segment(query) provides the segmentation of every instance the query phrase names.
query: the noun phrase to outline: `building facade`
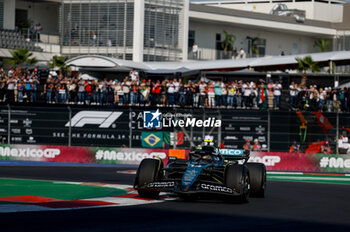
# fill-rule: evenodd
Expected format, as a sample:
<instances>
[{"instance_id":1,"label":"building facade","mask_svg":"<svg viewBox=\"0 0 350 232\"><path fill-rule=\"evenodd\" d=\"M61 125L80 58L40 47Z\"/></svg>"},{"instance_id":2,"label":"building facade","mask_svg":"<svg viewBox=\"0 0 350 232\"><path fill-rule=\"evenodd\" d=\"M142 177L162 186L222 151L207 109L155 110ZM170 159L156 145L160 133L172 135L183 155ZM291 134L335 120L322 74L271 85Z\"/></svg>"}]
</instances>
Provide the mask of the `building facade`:
<instances>
[{"instance_id":1,"label":"building facade","mask_svg":"<svg viewBox=\"0 0 350 232\"><path fill-rule=\"evenodd\" d=\"M276 56L282 54L289 55L318 52L319 48L314 46L316 40L321 39L329 41L329 46L327 50L337 51L350 49L350 5L338 0L319 1L311 0L287 0L217 1L163 0L14 0L0 0L0 28L21 30L29 41L34 39L30 36L35 25L41 24L40 39L36 36L35 45L41 47L47 54L59 54L70 57L93 54L107 56L126 60L141 61L185 61L189 59L213 60L220 59L232 59L234 55L233 48L245 50L245 57L251 57ZM226 50L224 44L227 34L233 35L235 39L232 44ZM193 54L192 47L195 41L198 46L198 54ZM283 7L277 4L284 4L287 8ZM327 8L329 12L323 13Z\"/></svg>"},{"instance_id":2,"label":"building facade","mask_svg":"<svg viewBox=\"0 0 350 232\"><path fill-rule=\"evenodd\" d=\"M63 0L60 10L60 29L62 53L71 56L75 56L81 54L99 54L106 55L128 60L141 61L158 61L183 60L183 48L187 42L185 36L186 24L186 0L170 0L165 1L149 0Z\"/></svg>"}]
</instances>

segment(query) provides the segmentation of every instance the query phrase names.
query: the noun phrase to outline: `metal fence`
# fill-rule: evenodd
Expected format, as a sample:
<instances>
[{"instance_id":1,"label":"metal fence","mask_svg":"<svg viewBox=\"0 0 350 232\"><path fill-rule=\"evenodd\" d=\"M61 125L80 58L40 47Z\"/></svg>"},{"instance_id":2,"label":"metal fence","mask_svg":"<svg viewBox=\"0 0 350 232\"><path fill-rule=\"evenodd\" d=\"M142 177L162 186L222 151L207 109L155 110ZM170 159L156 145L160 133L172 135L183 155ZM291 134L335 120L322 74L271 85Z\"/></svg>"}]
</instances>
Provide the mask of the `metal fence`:
<instances>
[{"instance_id":1,"label":"metal fence","mask_svg":"<svg viewBox=\"0 0 350 232\"><path fill-rule=\"evenodd\" d=\"M199 145L206 136L210 136L219 143L224 142L226 148L236 148L241 149L248 139L254 143L255 139L262 145L262 149L268 151L288 151L293 142L301 146L301 152L311 148L318 142L327 140L331 145L332 153L343 153L343 149L338 147L338 138L347 137L350 130L350 114L340 113L302 112L263 110L208 109L172 108L159 108L163 118L163 127L159 129L144 129L144 111L155 110L157 108L143 107L108 107L64 106L38 107L3 105L0 109L0 137L2 143L11 144L33 144L108 147L120 147L139 148L143 146L143 135L161 131L164 135L162 147L183 149ZM170 125L170 121L187 120L186 118L206 121L221 120L221 127L214 127L211 121L206 127ZM165 133L170 140L165 141Z\"/></svg>"}]
</instances>

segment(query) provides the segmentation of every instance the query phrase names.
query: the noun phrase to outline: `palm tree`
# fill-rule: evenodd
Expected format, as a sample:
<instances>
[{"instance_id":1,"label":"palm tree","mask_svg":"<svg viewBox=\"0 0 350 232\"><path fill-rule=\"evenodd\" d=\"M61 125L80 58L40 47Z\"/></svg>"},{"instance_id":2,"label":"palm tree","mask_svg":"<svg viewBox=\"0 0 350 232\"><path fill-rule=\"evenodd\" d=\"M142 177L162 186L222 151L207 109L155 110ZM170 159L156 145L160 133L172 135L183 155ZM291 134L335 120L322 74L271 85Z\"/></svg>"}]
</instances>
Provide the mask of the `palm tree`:
<instances>
[{"instance_id":1,"label":"palm tree","mask_svg":"<svg viewBox=\"0 0 350 232\"><path fill-rule=\"evenodd\" d=\"M225 29L223 32L225 35L225 37L222 43L221 42L221 47L224 49L225 53L226 54L228 50L232 50L233 48L234 42L235 44L236 36L234 34L230 33L228 33Z\"/></svg>"},{"instance_id":2,"label":"palm tree","mask_svg":"<svg viewBox=\"0 0 350 232\"><path fill-rule=\"evenodd\" d=\"M21 74L22 66L23 63L27 63L29 65L37 63L38 61L35 57L31 57L33 56L33 53L26 49L19 48L16 50L9 51L12 56L13 57L9 60L8 61L9 64L14 65L18 65L17 68L17 73Z\"/></svg>"},{"instance_id":3,"label":"palm tree","mask_svg":"<svg viewBox=\"0 0 350 232\"><path fill-rule=\"evenodd\" d=\"M251 41L251 48L249 52L251 57L253 56L253 54L258 56L259 52L258 47L257 49L257 45L256 43L261 39L258 37L253 37L247 36L246 38Z\"/></svg>"},{"instance_id":4,"label":"palm tree","mask_svg":"<svg viewBox=\"0 0 350 232\"><path fill-rule=\"evenodd\" d=\"M307 56L303 58L295 58L298 63L297 69L299 73L302 73L302 77L301 84L302 86L306 86L307 76L306 72L310 69L312 73L319 72L320 70L320 69L317 62L314 62L311 56Z\"/></svg>"},{"instance_id":5,"label":"palm tree","mask_svg":"<svg viewBox=\"0 0 350 232\"><path fill-rule=\"evenodd\" d=\"M325 52L325 51L329 50L330 42L331 41L323 39L319 39L314 42L314 47L318 47L319 48L321 52Z\"/></svg>"},{"instance_id":6,"label":"palm tree","mask_svg":"<svg viewBox=\"0 0 350 232\"><path fill-rule=\"evenodd\" d=\"M68 71L68 66L66 65L67 57L59 56L54 56L50 61L49 63L48 61L48 65L51 69L58 68L59 70L59 78L62 78L63 74L63 73Z\"/></svg>"}]
</instances>

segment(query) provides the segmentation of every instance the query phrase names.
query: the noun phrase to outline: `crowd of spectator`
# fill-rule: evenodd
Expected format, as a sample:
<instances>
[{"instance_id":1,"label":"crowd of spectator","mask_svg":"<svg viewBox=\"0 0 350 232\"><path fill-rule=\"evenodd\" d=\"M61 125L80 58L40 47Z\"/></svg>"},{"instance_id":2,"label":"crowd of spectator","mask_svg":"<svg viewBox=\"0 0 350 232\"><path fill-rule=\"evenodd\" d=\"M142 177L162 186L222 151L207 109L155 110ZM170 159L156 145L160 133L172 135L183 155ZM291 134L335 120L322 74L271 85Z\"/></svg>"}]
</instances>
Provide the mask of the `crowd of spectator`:
<instances>
[{"instance_id":1,"label":"crowd of spectator","mask_svg":"<svg viewBox=\"0 0 350 232\"><path fill-rule=\"evenodd\" d=\"M116 80L84 80L79 76L70 78L66 77L50 77L40 83L36 68L31 72L26 69L19 73L14 67L7 72L0 68L0 101L13 102L37 102L39 94L47 103L55 104L113 105L134 106L151 106L188 107L254 109L279 109L282 92L282 85L277 82L266 83L262 80L258 83L253 82L233 81L226 83L222 81L189 81L185 84L182 79L172 78L174 79L160 80L140 79L137 70L132 70L122 81ZM319 88L317 86L303 87L293 82L289 85L289 102L292 109L334 111L341 110L349 113L350 93L347 89Z\"/></svg>"},{"instance_id":2,"label":"crowd of spectator","mask_svg":"<svg viewBox=\"0 0 350 232\"><path fill-rule=\"evenodd\" d=\"M337 89L330 87L322 87L318 88L315 84L308 87L303 87L293 82L289 85L290 104L293 109L305 110L309 110L313 111L320 110L329 112L340 111L345 112L349 112L350 106L350 90L346 88L341 88Z\"/></svg>"}]
</instances>

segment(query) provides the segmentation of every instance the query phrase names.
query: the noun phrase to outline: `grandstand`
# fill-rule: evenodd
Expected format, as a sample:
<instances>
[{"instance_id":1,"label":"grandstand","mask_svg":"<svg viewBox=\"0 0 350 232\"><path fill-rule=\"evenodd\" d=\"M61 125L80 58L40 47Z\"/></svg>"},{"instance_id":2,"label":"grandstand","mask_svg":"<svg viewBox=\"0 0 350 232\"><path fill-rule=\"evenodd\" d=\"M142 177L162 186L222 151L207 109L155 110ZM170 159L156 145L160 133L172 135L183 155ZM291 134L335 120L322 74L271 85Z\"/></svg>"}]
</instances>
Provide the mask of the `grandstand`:
<instances>
[{"instance_id":1,"label":"grandstand","mask_svg":"<svg viewBox=\"0 0 350 232\"><path fill-rule=\"evenodd\" d=\"M34 42L30 41L27 41L23 35L19 32L15 30L3 29L1 30L0 31L0 48L13 49L23 48L26 49L31 50L29 51L43 52L43 49L37 46L35 46Z\"/></svg>"}]
</instances>

